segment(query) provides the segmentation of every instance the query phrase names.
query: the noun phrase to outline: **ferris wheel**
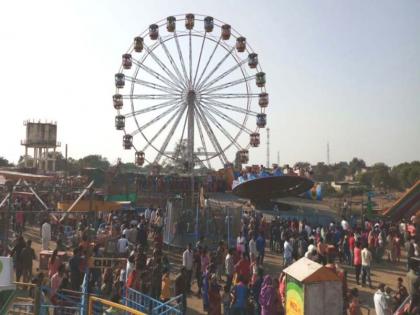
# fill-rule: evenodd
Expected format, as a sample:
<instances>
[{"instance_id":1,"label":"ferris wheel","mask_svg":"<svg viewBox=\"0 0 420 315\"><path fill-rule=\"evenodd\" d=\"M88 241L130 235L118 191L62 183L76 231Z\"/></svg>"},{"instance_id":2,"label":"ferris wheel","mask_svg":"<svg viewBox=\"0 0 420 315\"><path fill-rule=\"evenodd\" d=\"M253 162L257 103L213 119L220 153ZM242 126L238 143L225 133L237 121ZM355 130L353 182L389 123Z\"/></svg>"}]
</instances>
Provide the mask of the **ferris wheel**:
<instances>
[{"instance_id":1,"label":"ferris wheel","mask_svg":"<svg viewBox=\"0 0 420 315\"><path fill-rule=\"evenodd\" d=\"M259 129L266 127L267 119L265 111L269 101L265 88L266 76L259 63L258 55L253 51L246 38L233 29L230 25L208 16L188 14L168 17L151 25L136 38L126 53L122 55L121 67L115 75L116 92L113 96L113 105L117 112L115 119L115 128L123 131L123 147L128 150L134 148L136 164L140 166L146 162L158 164L165 160L182 160L187 169L191 170L198 165L209 167L214 159L219 160L223 165L230 164L229 156L234 156L235 161L245 165L249 161L249 147L258 147L260 143Z\"/></svg>"}]
</instances>

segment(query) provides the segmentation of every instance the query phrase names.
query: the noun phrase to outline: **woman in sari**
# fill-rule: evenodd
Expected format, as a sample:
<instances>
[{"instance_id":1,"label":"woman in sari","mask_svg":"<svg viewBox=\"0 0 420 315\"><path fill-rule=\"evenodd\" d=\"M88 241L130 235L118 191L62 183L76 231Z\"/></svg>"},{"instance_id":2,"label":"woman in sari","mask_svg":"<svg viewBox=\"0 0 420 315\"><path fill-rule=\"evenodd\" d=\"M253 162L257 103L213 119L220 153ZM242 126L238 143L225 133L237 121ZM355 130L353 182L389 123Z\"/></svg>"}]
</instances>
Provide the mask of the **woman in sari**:
<instances>
[{"instance_id":1,"label":"woman in sari","mask_svg":"<svg viewBox=\"0 0 420 315\"><path fill-rule=\"evenodd\" d=\"M259 298L259 302L261 307L261 315L275 315L276 313L276 309L278 301L278 295L275 288L274 289L272 278L268 275L267 274L264 278Z\"/></svg>"}]
</instances>

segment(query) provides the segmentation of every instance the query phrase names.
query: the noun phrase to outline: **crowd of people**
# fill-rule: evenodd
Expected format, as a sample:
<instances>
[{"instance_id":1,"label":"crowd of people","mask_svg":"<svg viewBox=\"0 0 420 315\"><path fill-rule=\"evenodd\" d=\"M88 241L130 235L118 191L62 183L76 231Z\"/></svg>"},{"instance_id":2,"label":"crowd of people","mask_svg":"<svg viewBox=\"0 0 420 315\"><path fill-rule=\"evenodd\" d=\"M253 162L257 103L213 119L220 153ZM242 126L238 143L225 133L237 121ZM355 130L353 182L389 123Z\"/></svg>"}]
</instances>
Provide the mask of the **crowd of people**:
<instances>
[{"instance_id":1,"label":"crowd of people","mask_svg":"<svg viewBox=\"0 0 420 315\"><path fill-rule=\"evenodd\" d=\"M113 265L105 268L92 266L91 259L105 256L104 244L98 243L88 217L83 216L77 227L80 235L78 244L73 248L71 257L68 261L58 254L58 248L52 252L48 265L48 270L32 277L33 260L37 258L30 240L25 241L23 236L19 236L13 249L10 253L15 262L16 280L42 282L49 285L48 297L54 305L67 305L67 299L62 297L73 292L80 292L84 283L90 293L115 301L121 301L130 292L139 292L164 303L177 296L185 315L187 308L187 297L192 294L201 299L203 311L211 315L228 314L266 315L285 314L286 274L270 274L265 262L265 253L268 248L278 257L278 262L285 268L304 256L329 268L343 280L343 314L361 315L361 306L358 287L348 288L347 271L354 272L357 285L378 288L372 299L377 314L392 314L410 295L413 301L407 307L408 314L419 312L420 281L418 271L412 260L407 264L408 272L406 279L396 278L396 286L392 289L381 283L372 283L371 268L385 259L392 264L398 264L404 247L408 257L420 257L420 250L407 221L394 224L366 220L362 225L344 219L340 222L332 222L327 226L317 226L303 220L275 218L269 221L261 213L254 211L244 211L241 221L241 227L235 243L222 241L214 248L214 242L201 237L196 244L189 244L182 254L182 264L179 270L163 248L164 211L150 207L142 213L119 216L113 213L100 219L112 226L111 233L116 236ZM47 229L48 220L41 225L42 245L44 249L50 248L51 232Z\"/></svg>"}]
</instances>

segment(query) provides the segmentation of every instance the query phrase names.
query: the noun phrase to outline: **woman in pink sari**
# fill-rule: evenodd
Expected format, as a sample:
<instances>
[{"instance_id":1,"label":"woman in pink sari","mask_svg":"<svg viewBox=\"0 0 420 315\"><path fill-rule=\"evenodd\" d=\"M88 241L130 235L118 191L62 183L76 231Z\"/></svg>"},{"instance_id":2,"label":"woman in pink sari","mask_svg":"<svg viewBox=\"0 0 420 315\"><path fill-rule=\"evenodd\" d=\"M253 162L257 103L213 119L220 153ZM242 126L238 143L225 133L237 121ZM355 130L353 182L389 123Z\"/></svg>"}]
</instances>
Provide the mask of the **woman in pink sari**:
<instances>
[{"instance_id":1,"label":"woman in pink sari","mask_svg":"<svg viewBox=\"0 0 420 315\"><path fill-rule=\"evenodd\" d=\"M277 291L276 293L276 288L274 288L272 278L268 275L267 274L264 278L259 298L259 302L261 307L261 315L275 315L277 310L278 296Z\"/></svg>"}]
</instances>

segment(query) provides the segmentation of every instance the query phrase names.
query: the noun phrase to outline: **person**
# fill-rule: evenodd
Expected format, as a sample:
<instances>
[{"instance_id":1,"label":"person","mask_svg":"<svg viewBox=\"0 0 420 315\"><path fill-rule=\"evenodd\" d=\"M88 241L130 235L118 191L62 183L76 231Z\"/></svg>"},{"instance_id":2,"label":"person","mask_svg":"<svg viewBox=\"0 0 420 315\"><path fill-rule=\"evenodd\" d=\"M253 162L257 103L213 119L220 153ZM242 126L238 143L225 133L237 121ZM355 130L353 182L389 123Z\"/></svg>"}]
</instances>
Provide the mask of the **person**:
<instances>
[{"instance_id":1,"label":"person","mask_svg":"<svg viewBox=\"0 0 420 315\"><path fill-rule=\"evenodd\" d=\"M355 274L357 285L360 285L360 277L362 262L361 252L360 245L358 242L356 242L353 253L353 263L355 270Z\"/></svg>"},{"instance_id":2,"label":"person","mask_svg":"<svg viewBox=\"0 0 420 315\"><path fill-rule=\"evenodd\" d=\"M48 275L50 279L58 270L58 268L61 264L61 260L59 256L58 258L58 251L59 250L55 249L52 254L49 261L48 266Z\"/></svg>"},{"instance_id":3,"label":"person","mask_svg":"<svg viewBox=\"0 0 420 315\"><path fill-rule=\"evenodd\" d=\"M376 315L388 315L387 310L387 303L385 295L385 284L381 283L380 283L378 287L378 289L374 294L374 304Z\"/></svg>"},{"instance_id":4,"label":"person","mask_svg":"<svg viewBox=\"0 0 420 315\"><path fill-rule=\"evenodd\" d=\"M192 249L192 245L193 244L189 243L186 250L183 252L182 265L185 268L186 272L186 278L187 292L191 292L191 282L193 269L194 255Z\"/></svg>"},{"instance_id":5,"label":"person","mask_svg":"<svg viewBox=\"0 0 420 315\"><path fill-rule=\"evenodd\" d=\"M246 310L248 295L248 289L246 285L244 283L243 279L241 275L238 275L238 282L233 288L231 294L232 300L231 311L233 315L244 315L246 314Z\"/></svg>"},{"instance_id":6,"label":"person","mask_svg":"<svg viewBox=\"0 0 420 315\"><path fill-rule=\"evenodd\" d=\"M268 275L267 274L264 278L259 297L259 302L261 309L261 315L274 315L276 314L278 299L278 295L275 288L273 287L273 283L272 278Z\"/></svg>"},{"instance_id":7,"label":"person","mask_svg":"<svg viewBox=\"0 0 420 315\"><path fill-rule=\"evenodd\" d=\"M160 298L162 302L166 302L170 299L171 295L171 291L170 293L171 287L171 281L170 277L169 272L165 272L162 278L162 282L161 293Z\"/></svg>"},{"instance_id":8,"label":"person","mask_svg":"<svg viewBox=\"0 0 420 315\"><path fill-rule=\"evenodd\" d=\"M283 252L284 258L284 263L283 261L284 267L286 267L293 263L293 248L291 244L290 243L290 239L288 238L287 237L284 243L284 254Z\"/></svg>"},{"instance_id":9,"label":"person","mask_svg":"<svg viewBox=\"0 0 420 315\"><path fill-rule=\"evenodd\" d=\"M225 269L226 279L226 285L230 291L232 283L234 272L234 249L232 248L230 249L229 249L228 253L225 259Z\"/></svg>"},{"instance_id":10,"label":"person","mask_svg":"<svg viewBox=\"0 0 420 315\"><path fill-rule=\"evenodd\" d=\"M223 314L225 315L229 315L230 313L231 297L230 292L230 288L227 286L229 285L225 285L223 289L222 301L223 305Z\"/></svg>"},{"instance_id":11,"label":"person","mask_svg":"<svg viewBox=\"0 0 420 315\"><path fill-rule=\"evenodd\" d=\"M115 315L124 314L124 312L117 309L116 307L112 306L105 310L104 315L113 314ZM113 294L113 296L111 298L111 302L118 303L120 302L120 298L118 294Z\"/></svg>"},{"instance_id":12,"label":"person","mask_svg":"<svg viewBox=\"0 0 420 315\"><path fill-rule=\"evenodd\" d=\"M361 251L362 265L362 286L366 285L366 280L368 281L370 289L372 286L371 279L370 270L372 259L372 255L367 246L364 246L363 250Z\"/></svg>"},{"instance_id":13,"label":"person","mask_svg":"<svg viewBox=\"0 0 420 315\"><path fill-rule=\"evenodd\" d=\"M358 290L357 288L353 288L350 292L349 304L348 311L348 315L362 315L359 299L359 295Z\"/></svg>"},{"instance_id":14,"label":"person","mask_svg":"<svg viewBox=\"0 0 420 315\"><path fill-rule=\"evenodd\" d=\"M215 259L216 267L216 272L218 281L221 281L221 277L223 273L223 267L225 256L225 246L223 241L220 241L217 248L216 253Z\"/></svg>"},{"instance_id":15,"label":"person","mask_svg":"<svg viewBox=\"0 0 420 315\"><path fill-rule=\"evenodd\" d=\"M412 259L408 259L408 262L409 270L406 276L407 282L407 287L409 295L413 296L414 294L420 286L420 275L416 272L416 268L415 263Z\"/></svg>"},{"instance_id":16,"label":"person","mask_svg":"<svg viewBox=\"0 0 420 315\"><path fill-rule=\"evenodd\" d=\"M248 245L249 247L249 252L250 256L258 257L258 253L256 243L256 239L255 241L254 234L252 233L250 233L250 240Z\"/></svg>"},{"instance_id":17,"label":"person","mask_svg":"<svg viewBox=\"0 0 420 315\"><path fill-rule=\"evenodd\" d=\"M19 236L15 245L9 255L13 258L13 262L15 267L16 281L19 282L22 275L22 267L23 263L21 257L21 253L24 248L25 248L26 244L25 240L24 240L23 236Z\"/></svg>"},{"instance_id":18,"label":"person","mask_svg":"<svg viewBox=\"0 0 420 315\"><path fill-rule=\"evenodd\" d=\"M79 248L75 248L73 251L73 256L69 259L70 277L71 285L73 290L75 291L79 291L83 280L82 265L82 258L80 254Z\"/></svg>"},{"instance_id":19,"label":"person","mask_svg":"<svg viewBox=\"0 0 420 315\"><path fill-rule=\"evenodd\" d=\"M125 234L122 234L122 237L118 240L117 245L117 251L120 257L124 257L127 255L128 251L128 241Z\"/></svg>"},{"instance_id":20,"label":"person","mask_svg":"<svg viewBox=\"0 0 420 315\"><path fill-rule=\"evenodd\" d=\"M245 252L245 244L246 240L242 232L239 232L239 236L237 238L236 248L238 252L243 253Z\"/></svg>"},{"instance_id":21,"label":"person","mask_svg":"<svg viewBox=\"0 0 420 315\"><path fill-rule=\"evenodd\" d=\"M186 271L185 267L181 267L181 269L178 275L176 276L175 281L175 296L177 296L181 295L182 313L186 315L187 305L186 286L186 274L185 276Z\"/></svg>"},{"instance_id":22,"label":"person","mask_svg":"<svg viewBox=\"0 0 420 315\"><path fill-rule=\"evenodd\" d=\"M42 225L41 228L41 234L42 246L42 250L48 250L49 248L49 243L51 239L51 226L47 219Z\"/></svg>"},{"instance_id":23,"label":"person","mask_svg":"<svg viewBox=\"0 0 420 315\"><path fill-rule=\"evenodd\" d=\"M263 282L263 270L262 268L258 268L256 275L256 276L251 283L251 291L255 305L254 303L254 313L256 314L260 314L261 312L261 307L259 302L259 298Z\"/></svg>"},{"instance_id":24,"label":"person","mask_svg":"<svg viewBox=\"0 0 420 315\"><path fill-rule=\"evenodd\" d=\"M395 305L396 303L397 307L402 304L405 299L407 298L408 294L407 288L403 285L403 279L400 277L398 277L397 282L397 289L395 294L394 295Z\"/></svg>"},{"instance_id":25,"label":"person","mask_svg":"<svg viewBox=\"0 0 420 315\"><path fill-rule=\"evenodd\" d=\"M31 247L32 243L32 241L27 239L26 246L22 251L20 255L20 259L22 260L22 266L23 282L28 283L32 278L32 272L33 262L36 258L34 249Z\"/></svg>"},{"instance_id":26,"label":"person","mask_svg":"<svg viewBox=\"0 0 420 315\"><path fill-rule=\"evenodd\" d=\"M65 265L61 263L57 269L57 272L50 278L51 280L51 286L50 297L53 304L57 304L58 300L56 294L59 288L60 288L65 275Z\"/></svg>"},{"instance_id":27,"label":"person","mask_svg":"<svg viewBox=\"0 0 420 315\"><path fill-rule=\"evenodd\" d=\"M241 258L235 266L235 271L238 276L241 275L242 277L242 281L246 284L250 283L249 282L250 268L251 265L246 253L241 254Z\"/></svg>"},{"instance_id":28,"label":"person","mask_svg":"<svg viewBox=\"0 0 420 315\"><path fill-rule=\"evenodd\" d=\"M260 233L256 241L256 248L258 252L257 255L257 260L260 265L263 265L264 256L265 252L265 246L266 244L265 239L263 233Z\"/></svg>"},{"instance_id":29,"label":"person","mask_svg":"<svg viewBox=\"0 0 420 315\"><path fill-rule=\"evenodd\" d=\"M217 276L213 273L210 279L210 285L208 293L209 299L209 304L208 315L221 315L221 304L220 287L217 282Z\"/></svg>"}]
</instances>

